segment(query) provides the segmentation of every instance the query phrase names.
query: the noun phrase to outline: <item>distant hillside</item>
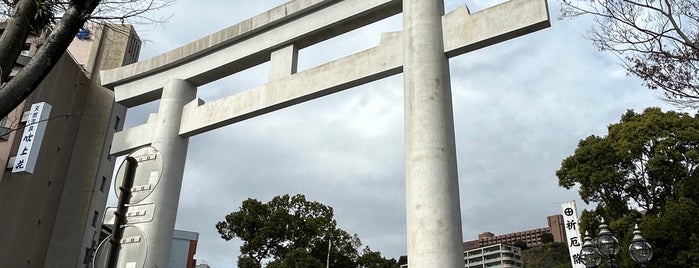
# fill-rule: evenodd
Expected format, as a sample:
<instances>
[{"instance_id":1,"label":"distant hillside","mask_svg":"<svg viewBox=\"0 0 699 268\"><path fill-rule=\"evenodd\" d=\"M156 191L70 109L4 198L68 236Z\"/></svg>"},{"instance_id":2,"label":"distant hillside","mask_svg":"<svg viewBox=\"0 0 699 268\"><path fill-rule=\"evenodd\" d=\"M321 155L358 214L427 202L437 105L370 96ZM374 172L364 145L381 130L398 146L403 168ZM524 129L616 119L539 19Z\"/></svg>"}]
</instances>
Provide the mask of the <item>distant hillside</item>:
<instances>
[{"instance_id":1,"label":"distant hillside","mask_svg":"<svg viewBox=\"0 0 699 268\"><path fill-rule=\"evenodd\" d=\"M552 268L572 268L570 261L570 257L567 245L563 243L548 243L539 247L535 247L528 249L522 251L522 256L525 268L537 268L541 267Z\"/></svg>"}]
</instances>

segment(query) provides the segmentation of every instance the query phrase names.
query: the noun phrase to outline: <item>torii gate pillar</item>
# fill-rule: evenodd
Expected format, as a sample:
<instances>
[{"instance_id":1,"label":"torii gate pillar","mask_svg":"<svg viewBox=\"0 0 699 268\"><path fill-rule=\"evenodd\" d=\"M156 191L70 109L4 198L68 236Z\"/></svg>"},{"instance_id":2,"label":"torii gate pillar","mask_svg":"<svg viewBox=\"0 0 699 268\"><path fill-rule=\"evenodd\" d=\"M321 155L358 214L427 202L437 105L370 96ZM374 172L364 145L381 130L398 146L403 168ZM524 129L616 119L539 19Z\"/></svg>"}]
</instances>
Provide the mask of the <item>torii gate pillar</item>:
<instances>
[{"instance_id":1,"label":"torii gate pillar","mask_svg":"<svg viewBox=\"0 0 699 268\"><path fill-rule=\"evenodd\" d=\"M145 199L143 203L152 203L158 206L154 211L153 221L139 225L143 230L149 244L153 248L161 247L167 249L171 248L184 170L186 159L189 138L179 136L182 110L185 105L196 98L196 87L181 79L171 79L164 86L154 130L151 146L167 157L163 157L163 165L161 177L163 181L158 183L158 187ZM152 250L149 254L143 267L166 267L170 257L170 250Z\"/></svg>"},{"instance_id":2,"label":"torii gate pillar","mask_svg":"<svg viewBox=\"0 0 699 268\"><path fill-rule=\"evenodd\" d=\"M406 199L409 267L463 267L464 263L455 140L448 58L444 52L442 21L444 10L443 1L419 0L403 0L403 44L405 109Z\"/></svg>"}]
</instances>

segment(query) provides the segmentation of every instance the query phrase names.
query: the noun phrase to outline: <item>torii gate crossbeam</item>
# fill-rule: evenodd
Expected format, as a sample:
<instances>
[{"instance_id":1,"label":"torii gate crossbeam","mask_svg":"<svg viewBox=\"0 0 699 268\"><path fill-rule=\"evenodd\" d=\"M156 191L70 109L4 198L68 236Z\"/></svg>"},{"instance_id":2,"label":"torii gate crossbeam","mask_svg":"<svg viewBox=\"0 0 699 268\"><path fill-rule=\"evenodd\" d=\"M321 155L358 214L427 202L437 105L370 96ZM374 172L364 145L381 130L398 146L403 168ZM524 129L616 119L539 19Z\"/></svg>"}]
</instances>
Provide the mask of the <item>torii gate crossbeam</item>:
<instances>
[{"instance_id":1,"label":"torii gate crossbeam","mask_svg":"<svg viewBox=\"0 0 699 268\"><path fill-rule=\"evenodd\" d=\"M151 145L162 154L162 182L147 188L151 191L142 202L153 205L151 221L132 225L143 229L148 256L135 267L166 267L181 185L188 138L194 135L366 83L404 72L406 152L406 179L409 267L463 267L463 254L448 58L551 26L546 0L515 0L472 14L465 5L445 15L442 1L412 0L295 0L241 23L159 56L127 66L101 72L103 85L114 89L116 101L130 108L160 98L160 109L144 124L116 133L110 153L119 156L144 145ZM297 73L297 54L299 49L403 11L403 32L383 33L379 46ZM270 61L270 80L267 84L205 104L195 99L197 87L266 61Z\"/></svg>"}]
</instances>

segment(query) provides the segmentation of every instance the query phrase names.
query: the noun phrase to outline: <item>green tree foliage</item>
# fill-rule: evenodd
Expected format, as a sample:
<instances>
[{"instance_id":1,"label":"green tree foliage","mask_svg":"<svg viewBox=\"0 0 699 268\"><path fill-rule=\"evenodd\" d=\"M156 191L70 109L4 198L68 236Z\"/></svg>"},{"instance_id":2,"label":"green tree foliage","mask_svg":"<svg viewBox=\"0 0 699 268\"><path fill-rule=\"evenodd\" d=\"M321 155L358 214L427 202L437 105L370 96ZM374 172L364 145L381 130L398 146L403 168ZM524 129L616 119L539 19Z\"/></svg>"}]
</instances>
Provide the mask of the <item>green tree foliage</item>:
<instances>
[{"instance_id":1,"label":"green tree foliage","mask_svg":"<svg viewBox=\"0 0 699 268\"><path fill-rule=\"evenodd\" d=\"M527 243L521 240L518 240L513 243L513 246L520 248L521 250L525 250L528 249Z\"/></svg>"},{"instance_id":2,"label":"green tree foliage","mask_svg":"<svg viewBox=\"0 0 699 268\"><path fill-rule=\"evenodd\" d=\"M535 247L522 251L522 256L525 268L537 268L541 267L554 268L568 268L572 267L569 254L568 247L565 243L550 243L542 245L541 247Z\"/></svg>"},{"instance_id":3,"label":"green tree foliage","mask_svg":"<svg viewBox=\"0 0 699 268\"><path fill-rule=\"evenodd\" d=\"M381 253L378 251L372 251L369 247L365 247L361 256L357 259L357 263L358 267L363 268L399 268L398 261L394 259L387 259L381 256Z\"/></svg>"},{"instance_id":4,"label":"green tree foliage","mask_svg":"<svg viewBox=\"0 0 699 268\"><path fill-rule=\"evenodd\" d=\"M552 243L553 243L555 239L554 238L553 234L549 233L542 233L541 236L541 240L543 244Z\"/></svg>"},{"instance_id":5,"label":"green tree foliage","mask_svg":"<svg viewBox=\"0 0 699 268\"><path fill-rule=\"evenodd\" d=\"M289 267L307 268L316 267L324 267L329 258L332 267L382 267L394 267L384 265L388 262L396 263L394 259L388 260L382 258L378 252L374 252L366 248L361 256L358 251L362 243L358 237L338 228L336 222L333 218L333 211L331 207L318 202L306 200L305 196L299 194L294 196L285 195L274 197L271 201L264 203L252 198L245 200L239 210L228 214L223 221L217 223L216 227L223 239L228 240L238 237L243 242L240 249L241 254L238 258L238 266L242 268L253 268L266 267L270 268Z\"/></svg>"},{"instance_id":6,"label":"green tree foliage","mask_svg":"<svg viewBox=\"0 0 699 268\"><path fill-rule=\"evenodd\" d=\"M270 262L267 267L270 268L323 268L326 266L320 261L313 257L310 253L303 249L295 249L287 253L283 259L278 259Z\"/></svg>"},{"instance_id":7,"label":"green tree foliage","mask_svg":"<svg viewBox=\"0 0 699 268\"><path fill-rule=\"evenodd\" d=\"M573 155L563 160L561 167L556 174L559 179L559 185L569 189L578 185L581 198L587 203L593 202L599 204L593 211L583 211L581 218L581 229L595 235L602 216L622 245L620 255L622 267L631 267L634 263L628 256L628 250L635 224L639 224L644 236L653 246L655 253L650 264L663 265L670 267L699 267L699 220L697 216L699 200L699 176L696 170L699 165L699 118L685 113L663 112L658 108L648 108L641 115L630 110L622 116L620 122L609 126L607 135L603 137L593 135L581 140Z\"/></svg>"},{"instance_id":8,"label":"green tree foliage","mask_svg":"<svg viewBox=\"0 0 699 268\"><path fill-rule=\"evenodd\" d=\"M697 220L699 213L699 208L695 197L694 200L684 197L669 202L662 215L651 215L645 218L641 226L645 238L653 243L654 249L657 259L656 263L666 263L679 265L674 267L699 267L699 220Z\"/></svg>"}]
</instances>

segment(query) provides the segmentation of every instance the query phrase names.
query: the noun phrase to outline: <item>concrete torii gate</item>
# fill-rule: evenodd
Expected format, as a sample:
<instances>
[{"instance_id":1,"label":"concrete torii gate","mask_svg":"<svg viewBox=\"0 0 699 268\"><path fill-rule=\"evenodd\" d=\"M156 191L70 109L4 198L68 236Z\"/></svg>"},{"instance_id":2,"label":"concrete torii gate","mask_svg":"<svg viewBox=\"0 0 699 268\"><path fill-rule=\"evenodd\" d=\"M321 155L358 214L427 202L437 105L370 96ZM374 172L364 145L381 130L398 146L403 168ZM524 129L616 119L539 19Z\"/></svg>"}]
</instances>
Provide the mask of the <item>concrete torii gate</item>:
<instances>
[{"instance_id":1,"label":"concrete torii gate","mask_svg":"<svg viewBox=\"0 0 699 268\"><path fill-rule=\"evenodd\" d=\"M443 0L294 0L240 23L161 55L123 67L101 72L102 85L115 90L115 101L129 108L160 99L158 113L151 115L146 123L114 134L111 155L124 155L138 148L132 155L139 163L135 173L136 181L132 188L135 197L127 214L128 226L121 243L118 267L167 267L178 205L189 137L214 129L359 85L404 72L407 236L409 267L464 267L464 262L451 94L448 58L548 27L550 23L546 0L512 0L473 14L464 5L445 15ZM403 12L403 32L382 33L380 45L302 72L296 72L298 50L338 35L396 14ZM196 98L196 88L266 61L270 62L269 83L206 104Z\"/></svg>"}]
</instances>

